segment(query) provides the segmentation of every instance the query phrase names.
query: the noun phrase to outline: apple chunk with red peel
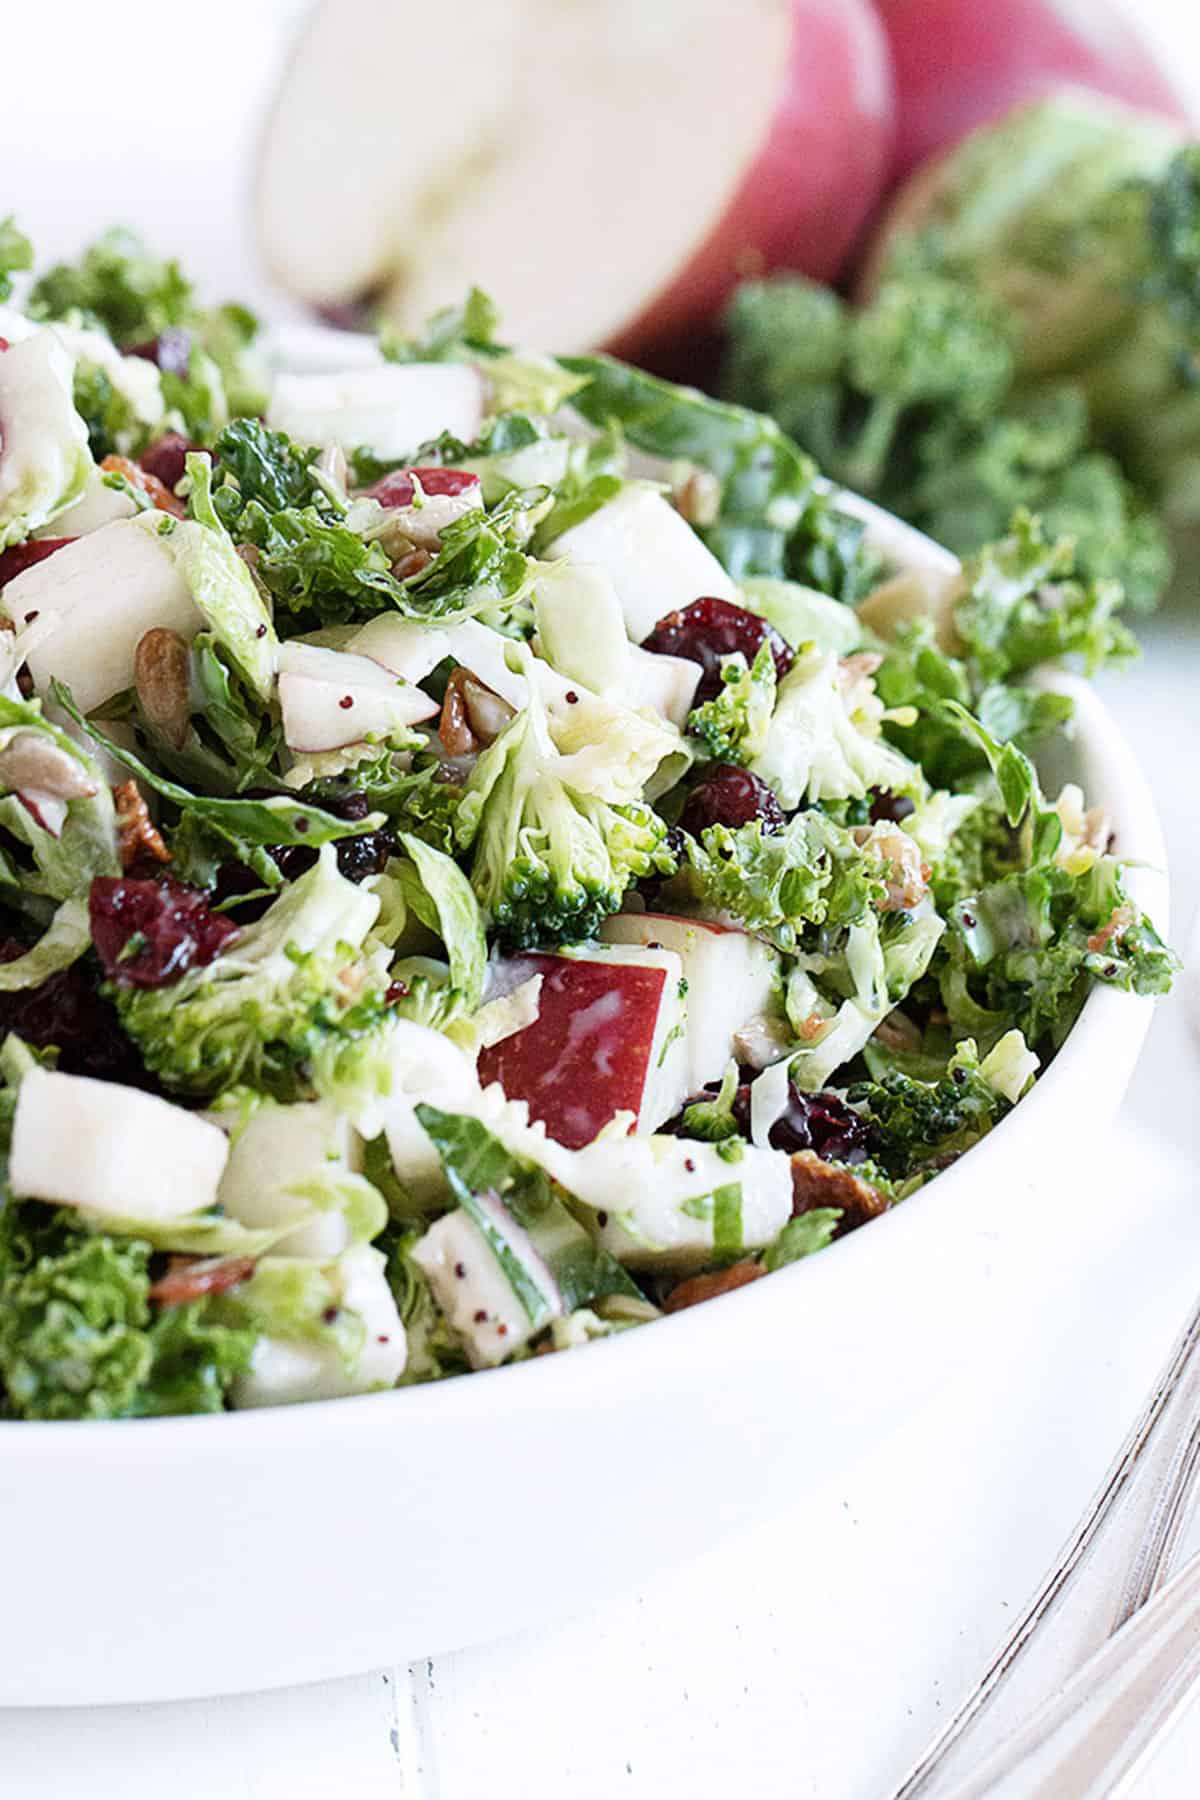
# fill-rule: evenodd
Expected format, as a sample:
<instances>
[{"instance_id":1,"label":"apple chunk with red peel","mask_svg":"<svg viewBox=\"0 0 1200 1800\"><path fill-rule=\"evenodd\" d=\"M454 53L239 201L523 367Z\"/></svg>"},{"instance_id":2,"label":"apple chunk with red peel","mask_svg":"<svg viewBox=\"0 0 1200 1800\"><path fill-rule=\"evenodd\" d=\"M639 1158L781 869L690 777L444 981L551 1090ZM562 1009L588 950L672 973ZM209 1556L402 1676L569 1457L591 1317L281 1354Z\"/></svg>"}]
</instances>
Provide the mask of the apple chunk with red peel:
<instances>
[{"instance_id":1,"label":"apple chunk with red peel","mask_svg":"<svg viewBox=\"0 0 1200 1800\"><path fill-rule=\"evenodd\" d=\"M779 983L779 962L771 948L739 928L683 917L651 913L614 915L602 923L601 936L605 942L661 946L679 956L687 986L687 1061L689 1094L697 1094L706 1084L720 1079L734 1051L734 1037L742 1028L769 1011Z\"/></svg>"},{"instance_id":2,"label":"apple chunk with red peel","mask_svg":"<svg viewBox=\"0 0 1200 1800\"><path fill-rule=\"evenodd\" d=\"M542 975L538 1018L529 1027L482 1051L478 1064L481 1083L499 1082L507 1097L526 1100L532 1119L544 1123L548 1135L571 1150L589 1143L619 1112L634 1114L637 1131L650 1132L680 1109L688 1088L685 1048L685 1005L680 958L671 951L619 945L591 945L570 952L521 955L504 966L504 980L514 986L536 975Z\"/></svg>"},{"instance_id":3,"label":"apple chunk with red peel","mask_svg":"<svg viewBox=\"0 0 1200 1800\"><path fill-rule=\"evenodd\" d=\"M867 0L609 0L564 6L560 0L460 0L450 31L409 0L326 0L308 18L281 84L264 137L256 183L257 234L271 273L288 293L318 307L374 294L395 326L409 334L476 281L498 301L508 340L569 350L618 341L628 351L708 323L746 272L788 265L824 280L838 271L881 194L891 151L891 86L882 32ZM404 70L402 104L397 104L396 69Z\"/></svg>"}]
</instances>

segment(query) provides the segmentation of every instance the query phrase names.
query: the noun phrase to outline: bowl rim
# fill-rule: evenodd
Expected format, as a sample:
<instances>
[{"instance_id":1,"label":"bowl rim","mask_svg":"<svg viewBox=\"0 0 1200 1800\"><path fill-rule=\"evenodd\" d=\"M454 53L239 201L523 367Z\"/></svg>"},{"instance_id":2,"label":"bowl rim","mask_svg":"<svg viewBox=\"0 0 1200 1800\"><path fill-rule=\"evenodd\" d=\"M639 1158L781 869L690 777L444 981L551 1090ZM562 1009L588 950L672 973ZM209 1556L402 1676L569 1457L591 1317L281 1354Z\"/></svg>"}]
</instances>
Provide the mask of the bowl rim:
<instances>
[{"instance_id":1,"label":"bowl rim","mask_svg":"<svg viewBox=\"0 0 1200 1800\"><path fill-rule=\"evenodd\" d=\"M744 1344L766 1308L791 1309L798 1282L829 1283L868 1257L883 1256L889 1235L965 1196L967 1179L978 1185L976 1158L1023 1130L1036 1139L1038 1122L1057 1102L1058 1090L1088 1061L1103 1055L1114 1034L1136 1038L1139 1053L1155 1001L1096 984L1053 1062L1026 1097L968 1155L869 1226L834 1242L823 1253L721 1297L720 1302L661 1316L650 1331L625 1331L603 1341L603 1355L536 1357L459 1377L362 1394L258 1408L134 1420L0 1420L0 1442L10 1470L15 1456L48 1460L87 1454L98 1433L111 1452L119 1440L122 1451L242 1454L249 1437L273 1448L302 1443L316 1450L335 1450L352 1437L371 1437L400 1423L414 1432L430 1422L441 1429L502 1407L509 1415L602 1402L627 1387L631 1358L640 1363L643 1382L687 1358L688 1346L705 1338L709 1360L714 1339ZM1149 783L1131 746L1106 705L1087 682L1056 667L1037 671L1036 682L1071 697L1076 707L1069 732L1115 820L1116 844L1127 863L1129 895L1167 932L1169 892L1164 839ZM958 562L949 552L858 496L844 496L876 545L898 564L944 572Z\"/></svg>"}]
</instances>

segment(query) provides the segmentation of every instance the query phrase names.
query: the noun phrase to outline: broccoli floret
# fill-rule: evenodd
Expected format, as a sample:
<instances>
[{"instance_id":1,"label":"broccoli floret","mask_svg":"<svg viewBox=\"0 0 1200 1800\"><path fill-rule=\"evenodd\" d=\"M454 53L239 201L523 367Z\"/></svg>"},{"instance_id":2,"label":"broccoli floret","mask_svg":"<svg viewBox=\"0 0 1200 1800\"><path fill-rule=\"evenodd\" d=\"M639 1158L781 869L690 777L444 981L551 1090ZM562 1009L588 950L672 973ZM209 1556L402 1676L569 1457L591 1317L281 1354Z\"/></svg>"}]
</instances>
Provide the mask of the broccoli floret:
<instances>
[{"instance_id":1,"label":"broccoli floret","mask_svg":"<svg viewBox=\"0 0 1200 1800\"><path fill-rule=\"evenodd\" d=\"M289 886L258 921L246 927L213 962L189 969L177 983L156 989L107 984L123 1026L141 1052L147 1068L169 1088L188 1095L211 1097L242 1081L285 1101L305 1097L304 1064L331 1041L360 1037L385 1017L387 976L362 954L361 946L378 913L378 899L339 874L334 847L326 845L314 867Z\"/></svg>"},{"instance_id":2,"label":"broccoli floret","mask_svg":"<svg viewBox=\"0 0 1200 1800\"><path fill-rule=\"evenodd\" d=\"M759 820L734 828L717 823L687 842L687 866L680 879L693 902L732 916L785 951L794 950L806 925L842 926L857 918L885 896L884 869L879 859L863 856L850 833L815 809L797 813L780 832L765 832Z\"/></svg>"},{"instance_id":3,"label":"broccoli floret","mask_svg":"<svg viewBox=\"0 0 1200 1800\"><path fill-rule=\"evenodd\" d=\"M458 807L456 830L459 849L470 852L470 880L501 941L512 948L587 940L605 916L619 909L628 885L651 874L671 874L677 864L666 843L667 826L641 797L643 786L671 744L669 735L629 714L618 718L601 705L594 722L583 704L561 728L562 750L554 740L536 682L530 674L527 705L478 759Z\"/></svg>"},{"instance_id":4,"label":"broccoli floret","mask_svg":"<svg viewBox=\"0 0 1200 1800\"><path fill-rule=\"evenodd\" d=\"M944 1073L934 1084L916 1080L894 1068L875 1081L855 1083L848 1091L847 1100L864 1112L871 1126L876 1158L890 1176L901 1179L963 1151L980 1139L1009 1109L1011 1103L982 1073L975 1043L968 1039L959 1045Z\"/></svg>"},{"instance_id":5,"label":"broccoli floret","mask_svg":"<svg viewBox=\"0 0 1200 1800\"><path fill-rule=\"evenodd\" d=\"M5 1410L20 1417L42 1419L106 1418L220 1411L231 1380L249 1365L255 1334L216 1322L208 1299L157 1310L150 1300L149 1243L136 1238L118 1238L87 1230L73 1213L7 1198L0 1214L0 1364Z\"/></svg>"},{"instance_id":6,"label":"broccoli floret","mask_svg":"<svg viewBox=\"0 0 1200 1800\"><path fill-rule=\"evenodd\" d=\"M721 664L721 689L714 697L692 710L687 721L688 734L697 740L708 758L720 762L748 763L763 750L776 698L776 665L769 641L764 641L751 666L740 652L724 657Z\"/></svg>"}]
</instances>

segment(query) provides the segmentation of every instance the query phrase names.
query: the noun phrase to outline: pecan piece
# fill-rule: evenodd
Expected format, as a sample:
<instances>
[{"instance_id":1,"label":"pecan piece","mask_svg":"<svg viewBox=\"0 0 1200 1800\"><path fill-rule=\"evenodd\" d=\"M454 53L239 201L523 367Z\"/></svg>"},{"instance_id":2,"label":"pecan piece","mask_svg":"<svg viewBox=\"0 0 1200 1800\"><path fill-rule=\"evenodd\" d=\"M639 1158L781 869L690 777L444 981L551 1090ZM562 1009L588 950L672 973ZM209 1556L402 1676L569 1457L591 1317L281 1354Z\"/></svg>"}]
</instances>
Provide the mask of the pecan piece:
<instances>
[{"instance_id":1,"label":"pecan piece","mask_svg":"<svg viewBox=\"0 0 1200 1800\"><path fill-rule=\"evenodd\" d=\"M129 779L113 788L118 834L118 847L123 871L127 872L144 860L165 864L171 861L171 853L151 820L146 802L135 780Z\"/></svg>"},{"instance_id":2,"label":"pecan piece","mask_svg":"<svg viewBox=\"0 0 1200 1800\"><path fill-rule=\"evenodd\" d=\"M686 1279L673 1288L662 1305L666 1313L678 1311L734 1290L750 1283L767 1273L760 1264L752 1260L743 1260L722 1270L706 1272Z\"/></svg>"},{"instance_id":3,"label":"pecan piece","mask_svg":"<svg viewBox=\"0 0 1200 1800\"><path fill-rule=\"evenodd\" d=\"M886 1195L850 1170L825 1162L811 1149L792 1154L791 1167L793 1190L793 1216L824 1207L838 1208L844 1213L843 1230L852 1229L882 1214L891 1204Z\"/></svg>"},{"instance_id":4,"label":"pecan piece","mask_svg":"<svg viewBox=\"0 0 1200 1800\"><path fill-rule=\"evenodd\" d=\"M251 1275L255 1267L255 1259L247 1256L216 1258L192 1258L173 1255L169 1260L167 1273L149 1288L149 1297L163 1307L181 1305L229 1290Z\"/></svg>"},{"instance_id":5,"label":"pecan piece","mask_svg":"<svg viewBox=\"0 0 1200 1800\"><path fill-rule=\"evenodd\" d=\"M99 466L103 472L121 474L131 485L140 489L150 500L155 508L181 518L186 517L186 508L183 502L175 496L159 477L124 456L111 454L103 458Z\"/></svg>"}]
</instances>

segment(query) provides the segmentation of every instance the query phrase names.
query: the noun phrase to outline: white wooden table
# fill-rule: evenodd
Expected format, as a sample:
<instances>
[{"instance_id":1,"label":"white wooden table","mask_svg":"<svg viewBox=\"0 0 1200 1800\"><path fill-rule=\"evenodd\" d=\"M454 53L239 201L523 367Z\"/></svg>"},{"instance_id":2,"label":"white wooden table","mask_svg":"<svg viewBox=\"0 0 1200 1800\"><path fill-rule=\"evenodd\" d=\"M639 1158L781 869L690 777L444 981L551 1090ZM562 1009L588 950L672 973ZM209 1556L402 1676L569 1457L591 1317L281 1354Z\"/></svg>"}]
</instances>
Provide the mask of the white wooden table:
<instances>
[{"instance_id":1,"label":"white wooden table","mask_svg":"<svg viewBox=\"0 0 1200 1800\"><path fill-rule=\"evenodd\" d=\"M151 1788L181 1800L522 1800L753 1796L758 1800L878 1800L969 1683L1048 1563L1112 1454L1200 1283L1200 1067L1180 999L1163 1006L1123 1117L1122 1153L1107 1172L1129 1195L1126 1209L1108 1209L1071 1269L1031 1283L1031 1306L987 1363L957 1364L951 1385L819 1492L774 1496L777 1516L741 1539L565 1625L427 1663L301 1690L171 1706L0 1714L0 1791L16 1800L119 1800ZM31 81L8 82L0 135L6 194L48 253L66 252L115 209L118 177L126 215L234 293L247 243L239 175L253 138L253 118L295 0L210 0L203 25L190 7L166 5L142 34L90 6L58 0L53 35L73 32L78 52L65 67L32 8L5 22L6 66L46 66L56 91L54 128L47 129L44 91ZM1193 608L1153 622L1142 667L1106 686L1156 779L1176 879L1174 937L1181 942L1200 897L1200 590ZM1139 1800L1172 1800L1195 1792L1200 1708L1139 1787ZM204 121L201 138L163 131L147 156L147 121L175 91ZM1200 31L1188 3L1138 1L1195 53L1200 91ZM174 43L165 96L160 56Z\"/></svg>"}]
</instances>

